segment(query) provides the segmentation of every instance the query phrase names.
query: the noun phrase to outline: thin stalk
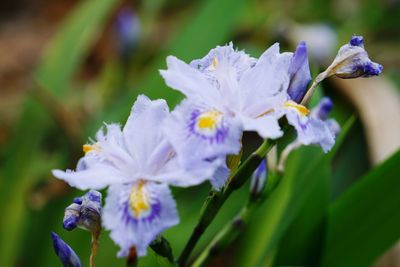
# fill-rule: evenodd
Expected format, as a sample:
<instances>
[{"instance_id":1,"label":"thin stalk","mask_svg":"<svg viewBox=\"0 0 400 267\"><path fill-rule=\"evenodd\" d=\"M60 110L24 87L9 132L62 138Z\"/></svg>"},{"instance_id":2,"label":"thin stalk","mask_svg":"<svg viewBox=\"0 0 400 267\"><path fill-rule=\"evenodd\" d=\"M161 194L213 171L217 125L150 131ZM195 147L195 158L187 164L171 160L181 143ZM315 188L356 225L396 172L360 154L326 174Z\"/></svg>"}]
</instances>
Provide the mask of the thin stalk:
<instances>
[{"instance_id":1,"label":"thin stalk","mask_svg":"<svg viewBox=\"0 0 400 267\"><path fill-rule=\"evenodd\" d=\"M329 67L328 69L318 75L315 79L305 95L302 100L300 104L304 105L305 107L309 102L318 85L327 77L330 70Z\"/></svg>"},{"instance_id":2,"label":"thin stalk","mask_svg":"<svg viewBox=\"0 0 400 267\"><path fill-rule=\"evenodd\" d=\"M204 266L213 258L223 251L228 247L237 239L239 235L248 224L249 221L257 207L270 196L272 192L276 189L281 180L282 176L281 174L277 174L269 177L266 185L262 194L250 196L249 202L242 209L234 218L233 220L226 225L222 229L199 256L191 266L192 267L199 267Z\"/></svg>"},{"instance_id":3,"label":"thin stalk","mask_svg":"<svg viewBox=\"0 0 400 267\"><path fill-rule=\"evenodd\" d=\"M273 140L265 140L257 150L243 162L239 168L235 171L227 185L220 191L212 191L205 203L198 222L191 235L178 260L178 265L181 267L185 266L190 255L201 236L213 220L225 201L231 194L233 192L238 189L246 182L268 152L277 142Z\"/></svg>"},{"instance_id":4,"label":"thin stalk","mask_svg":"<svg viewBox=\"0 0 400 267\"><path fill-rule=\"evenodd\" d=\"M92 232L91 248L91 252L89 260L89 265L90 267L94 267L95 265L95 259L97 252L99 244L99 241L100 231L96 232Z\"/></svg>"}]
</instances>

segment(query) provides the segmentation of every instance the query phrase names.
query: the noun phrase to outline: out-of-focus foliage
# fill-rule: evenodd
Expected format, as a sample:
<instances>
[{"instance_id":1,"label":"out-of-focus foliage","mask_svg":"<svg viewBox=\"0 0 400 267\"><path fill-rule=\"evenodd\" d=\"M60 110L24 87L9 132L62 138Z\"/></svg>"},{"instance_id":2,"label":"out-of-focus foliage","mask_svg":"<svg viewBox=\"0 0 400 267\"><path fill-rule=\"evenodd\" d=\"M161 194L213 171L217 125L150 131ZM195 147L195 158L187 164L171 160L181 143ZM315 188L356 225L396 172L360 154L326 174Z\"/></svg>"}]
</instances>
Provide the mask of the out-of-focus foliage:
<instances>
[{"instance_id":1,"label":"out-of-focus foliage","mask_svg":"<svg viewBox=\"0 0 400 267\"><path fill-rule=\"evenodd\" d=\"M94 0L78 1L74 4L42 0L43 5L35 8L22 4L38 16L49 16L38 27L48 27L53 34L35 66L21 74L31 78L14 91L2 85L1 90L0 105L5 105L17 92L20 100L13 109L0 107L0 113L9 119L0 118L0 266L60 266L51 244L50 232L54 231L73 248L81 258L84 265L89 265L90 235L83 231L66 232L62 227L63 210L73 197L81 194L51 176L50 170L54 168L72 168L81 154L80 147L104 122L124 122L138 93L145 93L152 98L166 98L171 107L178 103L180 95L166 87L158 73L165 65L165 57L171 53L187 61L200 57L212 48L232 40L237 47L257 56L275 41L281 41L281 51L293 50L296 42L307 34L306 42L319 46L320 31L314 32L316 25L330 40L320 51L327 51L323 59L311 58L310 63L314 75L332 59L336 48L348 40L353 33L364 35L369 54L385 67L384 78L400 84L399 73L400 58L398 53L400 21L397 15L400 11L399 1L329 1L315 0L293 1L220 0L192 1L140 1ZM400 190L398 185L399 153L372 170L368 155L368 135L359 119L346 125L343 137L334 150L325 156L316 148L300 149L289 158L287 172L275 192L259 207L250 225L227 251L211 262L213 266L264 266L285 265L368 266L399 239L400 233L396 228L399 222ZM177 255L181 251L195 224L209 189L208 184L192 188L174 190L182 223L164 233ZM141 24L141 34L129 57L121 58L116 37L115 23L119 9L133 9ZM193 255L198 254L216 234L245 204L249 190L246 185L227 201L221 212L202 238ZM335 85L328 80L320 91L332 97L335 103L334 116L342 125L357 112L347 98L336 90ZM125 261L115 257L118 248L103 231L96 266L123 266ZM140 260L139 266L156 266L158 260L150 249L148 255ZM398 120L398 115L379 110L383 119ZM50 14L64 8L65 14L61 23ZM245 148L254 147L259 141L250 135L245 138L248 143ZM18 20L18 16L9 14L8 20ZM0 41L4 32L0 26ZM24 34L16 29L13 34ZM6 64L0 71L11 67ZM13 53L11 46L6 53Z\"/></svg>"}]
</instances>

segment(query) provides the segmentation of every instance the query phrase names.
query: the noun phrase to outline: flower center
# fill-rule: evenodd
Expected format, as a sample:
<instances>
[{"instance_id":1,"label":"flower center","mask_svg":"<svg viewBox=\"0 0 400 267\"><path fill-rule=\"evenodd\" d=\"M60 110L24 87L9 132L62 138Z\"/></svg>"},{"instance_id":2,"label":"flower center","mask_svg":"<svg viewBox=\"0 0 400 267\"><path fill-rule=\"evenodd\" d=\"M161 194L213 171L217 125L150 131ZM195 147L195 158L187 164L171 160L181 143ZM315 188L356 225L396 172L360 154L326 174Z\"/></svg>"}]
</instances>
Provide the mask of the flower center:
<instances>
[{"instance_id":1,"label":"flower center","mask_svg":"<svg viewBox=\"0 0 400 267\"><path fill-rule=\"evenodd\" d=\"M206 129L210 130L214 130L218 124L219 123L220 123L222 116L221 112L214 110L210 111L208 111L200 115L198 118L197 124L198 128L203 130Z\"/></svg>"},{"instance_id":2,"label":"flower center","mask_svg":"<svg viewBox=\"0 0 400 267\"><path fill-rule=\"evenodd\" d=\"M293 101L287 101L286 103L285 101L284 107L288 108L292 108L294 109L302 115L305 116L307 116L309 113L310 112L309 109L304 106Z\"/></svg>"},{"instance_id":3,"label":"flower center","mask_svg":"<svg viewBox=\"0 0 400 267\"><path fill-rule=\"evenodd\" d=\"M144 189L145 182L143 181L139 181L138 184L134 185L129 196L129 202L130 208L136 218L140 218L138 217L144 212L148 211L150 208L150 206L148 198Z\"/></svg>"}]
</instances>

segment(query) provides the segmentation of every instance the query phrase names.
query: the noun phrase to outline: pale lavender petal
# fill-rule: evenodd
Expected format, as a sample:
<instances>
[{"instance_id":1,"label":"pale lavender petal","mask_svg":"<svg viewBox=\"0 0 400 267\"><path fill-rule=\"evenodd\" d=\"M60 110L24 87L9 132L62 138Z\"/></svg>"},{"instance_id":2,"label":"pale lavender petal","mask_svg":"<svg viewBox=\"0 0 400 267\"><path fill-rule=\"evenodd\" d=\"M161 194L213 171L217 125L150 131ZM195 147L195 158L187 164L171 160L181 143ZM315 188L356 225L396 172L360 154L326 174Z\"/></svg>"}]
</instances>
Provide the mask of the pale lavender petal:
<instances>
[{"instance_id":1,"label":"pale lavender petal","mask_svg":"<svg viewBox=\"0 0 400 267\"><path fill-rule=\"evenodd\" d=\"M226 161L225 158L220 158L222 159L216 159L219 160L221 162L215 171L210 180L210 182L214 190L220 190L226 183L228 179L230 174L230 170L229 169L226 165Z\"/></svg>"},{"instance_id":2,"label":"pale lavender petal","mask_svg":"<svg viewBox=\"0 0 400 267\"><path fill-rule=\"evenodd\" d=\"M190 64L193 68L197 69L215 79L215 70L218 69L218 66L221 61L227 61L230 67L235 70L236 77L239 79L244 72L251 67L254 66L257 60L251 57L243 51L239 51L234 49L232 42L227 45L223 46L218 46L210 51L206 56L200 59L193 60Z\"/></svg>"},{"instance_id":3,"label":"pale lavender petal","mask_svg":"<svg viewBox=\"0 0 400 267\"><path fill-rule=\"evenodd\" d=\"M109 185L117 183L121 183L129 181L129 177L126 177L115 169L106 165L98 164L89 169L75 172L70 170L65 171L57 170L52 171L53 175L57 178L65 181L71 186L82 190L93 189L101 189Z\"/></svg>"},{"instance_id":4,"label":"pale lavender petal","mask_svg":"<svg viewBox=\"0 0 400 267\"><path fill-rule=\"evenodd\" d=\"M262 138L268 138L275 139L281 137L283 134L278 122L279 117L278 119L275 115L265 115L258 118L252 119L254 118L244 117L241 118L243 125L245 131L254 131L258 133Z\"/></svg>"},{"instance_id":5,"label":"pale lavender petal","mask_svg":"<svg viewBox=\"0 0 400 267\"><path fill-rule=\"evenodd\" d=\"M275 106L286 101L288 97L287 90L289 83L289 76L288 72L290 61L292 54L290 53L279 54L279 45L275 44L266 51L260 58L255 66L245 72L239 82L240 89L241 109L241 114L254 118L263 113L266 112Z\"/></svg>"},{"instance_id":6,"label":"pale lavender petal","mask_svg":"<svg viewBox=\"0 0 400 267\"><path fill-rule=\"evenodd\" d=\"M172 56L167 56L167 70L160 70L161 75L165 81L168 86L181 92L190 99L200 102L206 103L213 106L218 106L222 97L219 92L217 88L210 83L207 79L204 74L185 63L177 58Z\"/></svg>"},{"instance_id":7,"label":"pale lavender petal","mask_svg":"<svg viewBox=\"0 0 400 267\"><path fill-rule=\"evenodd\" d=\"M335 137L329 129L326 123L321 120L303 116L294 111L289 110L286 115L288 120L289 124L295 127L297 135L297 140L304 145L319 144L326 153L331 149L335 142Z\"/></svg>"},{"instance_id":8,"label":"pale lavender petal","mask_svg":"<svg viewBox=\"0 0 400 267\"><path fill-rule=\"evenodd\" d=\"M199 159L190 161L188 160L183 160L177 157L175 157L167 162L161 170L156 174L149 178L150 180L158 182L162 182L171 185L182 187L187 187L197 185L202 183L207 180L210 180L214 173L221 163L214 160L203 160Z\"/></svg>"},{"instance_id":9,"label":"pale lavender petal","mask_svg":"<svg viewBox=\"0 0 400 267\"><path fill-rule=\"evenodd\" d=\"M169 113L169 109L165 100L156 100L152 101L144 95L139 95L132 108L131 113L123 129L123 133L125 142L130 155L138 165L137 167L139 172L144 172L147 165L147 162L153 152L164 139L162 132L158 130L163 121Z\"/></svg>"}]
</instances>

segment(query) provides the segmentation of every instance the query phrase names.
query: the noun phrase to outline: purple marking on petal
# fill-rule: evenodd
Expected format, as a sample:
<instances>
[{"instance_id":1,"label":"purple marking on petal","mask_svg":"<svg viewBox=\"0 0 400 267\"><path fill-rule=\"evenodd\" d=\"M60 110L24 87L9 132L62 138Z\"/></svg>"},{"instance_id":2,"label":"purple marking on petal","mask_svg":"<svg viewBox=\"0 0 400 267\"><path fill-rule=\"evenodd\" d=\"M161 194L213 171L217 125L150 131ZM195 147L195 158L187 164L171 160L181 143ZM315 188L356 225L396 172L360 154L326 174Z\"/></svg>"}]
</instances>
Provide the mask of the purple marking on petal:
<instances>
[{"instance_id":1,"label":"purple marking on petal","mask_svg":"<svg viewBox=\"0 0 400 267\"><path fill-rule=\"evenodd\" d=\"M162 207L160 202L158 201L152 204L150 210L150 214L148 214L148 216L141 218L137 218L134 216L132 216L129 205L128 201L124 204L123 211L122 220L125 224L126 225L131 224L135 224L135 225L139 222L146 222L151 223L155 218L159 218L161 211Z\"/></svg>"},{"instance_id":2,"label":"purple marking on petal","mask_svg":"<svg viewBox=\"0 0 400 267\"><path fill-rule=\"evenodd\" d=\"M71 216L65 219L64 218L63 224L63 228L69 231L70 231L76 228L80 217L72 215Z\"/></svg>"},{"instance_id":3,"label":"purple marking on petal","mask_svg":"<svg viewBox=\"0 0 400 267\"><path fill-rule=\"evenodd\" d=\"M90 201L97 202L97 203L101 203L101 193L97 191L93 190L89 191L86 195Z\"/></svg>"},{"instance_id":4,"label":"purple marking on petal","mask_svg":"<svg viewBox=\"0 0 400 267\"><path fill-rule=\"evenodd\" d=\"M363 47L364 42L364 38L362 36L358 36L354 35L349 42L350 45L354 46L358 46Z\"/></svg>"},{"instance_id":5,"label":"purple marking on petal","mask_svg":"<svg viewBox=\"0 0 400 267\"><path fill-rule=\"evenodd\" d=\"M365 77L376 76L380 74L383 70L383 66L377 63L371 62L370 62L362 66L364 75L362 76Z\"/></svg>"},{"instance_id":6,"label":"purple marking on petal","mask_svg":"<svg viewBox=\"0 0 400 267\"><path fill-rule=\"evenodd\" d=\"M333 103L331 99L327 97L324 97L320 102L316 108L317 108L317 110L316 117L321 120L325 120L327 119L330 112L333 108Z\"/></svg>"},{"instance_id":7,"label":"purple marking on petal","mask_svg":"<svg viewBox=\"0 0 400 267\"><path fill-rule=\"evenodd\" d=\"M308 123L303 123L301 121L300 116L297 116L298 124L298 126L299 124L301 128L304 132L307 128L308 126ZM308 120L306 121L308 122Z\"/></svg>"},{"instance_id":8,"label":"purple marking on petal","mask_svg":"<svg viewBox=\"0 0 400 267\"><path fill-rule=\"evenodd\" d=\"M83 200L82 201L82 197L76 197L73 199L73 203L81 205Z\"/></svg>"},{"instance_id":9,"label":"purple marking on petal","mask_svg":"<svg viewBox=\"0 0 400 267\"><path fill-rule=\"evenodd\" d=\"M198 118L202 113L200 110L196 109L191 114L189 121L188 127L189 135L194 135L203 139L204 140L208 140L210 144L218 143L223 143L228 135L229 131L229 129L225 122L224 123L224 119L222 116L221 123L217 126L216 133L212 136L206 135L196 130L196 125L198 122Z\"/></svg>"}]
</instances>

